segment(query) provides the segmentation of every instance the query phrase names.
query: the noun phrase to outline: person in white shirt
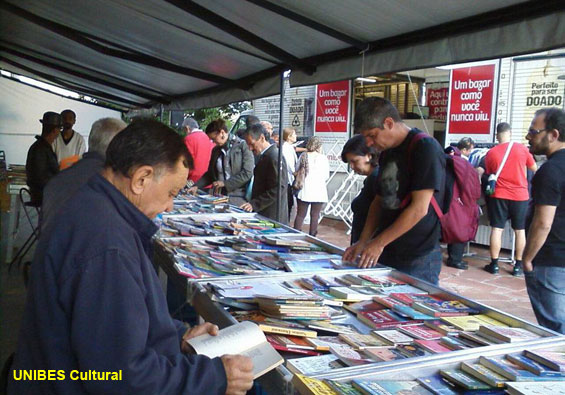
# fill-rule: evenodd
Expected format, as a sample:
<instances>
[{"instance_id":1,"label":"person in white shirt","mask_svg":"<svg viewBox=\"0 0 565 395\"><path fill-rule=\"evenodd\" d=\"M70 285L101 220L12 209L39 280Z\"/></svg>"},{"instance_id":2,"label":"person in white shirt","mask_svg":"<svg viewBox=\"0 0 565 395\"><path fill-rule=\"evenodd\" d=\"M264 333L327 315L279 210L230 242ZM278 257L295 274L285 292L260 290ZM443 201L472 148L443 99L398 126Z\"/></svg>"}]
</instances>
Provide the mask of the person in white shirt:
<instances>
[{"instance_id":1,"label":"person in white shirt","mask_svg":"<svg viewBox=\"0 0 565 395\"><path fill-rule=\"evenodd\" d=\"M329 177L329 163L326 155L321 153L322 143L321 139L315 136L309 139L306 147L308 151L301 155L297 165L297 172L300 167L304 166L306 171L305 179L303 188L298 192L297 199L297 214L294 224L294 229L301 230L308 209L310 206L310 226L309 235L316 236L317 232L318 222L320 213L324 205L328 200L326 181Z\"/></svg>"},{"instance_id":2,"label":"person in white shirt","mask_svg":"<svg viewBox=\"0 0 565 395\"><path fill-rule=\"evenodd\" d=\"M288 203L289 219L294 202L294 194L293 190L292 185L294 181L294 171L296 168L296 164L298 160L297 155L295 149L293 145L297 140L296 131L291 128L283 128L283 137L282 154L287 164L288 182L289 185L287 191Z\"/></svg>"},{"instance_id":3,"label":"person in white shirt","mask_svg":"<svg viewBox=\"0 0 565 395\"><path fill-rule=\"evenodd\" d=\"M71 166L81 158L86 149L85 139L78 133L72 129L76 122L76 115L71 109L65 109L61 114L63 125L63 129L52 144L53 151L55 152L61 170Z\"/></svg>"}]
</instances>

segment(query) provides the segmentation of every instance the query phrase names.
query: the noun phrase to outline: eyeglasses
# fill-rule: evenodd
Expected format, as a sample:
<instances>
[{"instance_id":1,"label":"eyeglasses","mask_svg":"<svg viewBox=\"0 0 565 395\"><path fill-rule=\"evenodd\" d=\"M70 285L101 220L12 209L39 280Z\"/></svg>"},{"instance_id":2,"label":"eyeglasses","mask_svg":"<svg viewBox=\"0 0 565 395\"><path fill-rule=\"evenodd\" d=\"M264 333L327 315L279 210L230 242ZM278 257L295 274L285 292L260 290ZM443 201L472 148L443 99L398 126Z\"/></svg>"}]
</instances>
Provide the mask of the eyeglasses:
<instances>
[{"instance_id":1,"label":"eyeglasses","mask_svg":"<svg viewBox=\"0 0 565 395\"><path fill-rule=\"evenodd\" d=\"M527 132L527 134L533 136L538 134L542 132L550 130L551 129L537 129L529 128Z\"/></svg>"}]
</instances>

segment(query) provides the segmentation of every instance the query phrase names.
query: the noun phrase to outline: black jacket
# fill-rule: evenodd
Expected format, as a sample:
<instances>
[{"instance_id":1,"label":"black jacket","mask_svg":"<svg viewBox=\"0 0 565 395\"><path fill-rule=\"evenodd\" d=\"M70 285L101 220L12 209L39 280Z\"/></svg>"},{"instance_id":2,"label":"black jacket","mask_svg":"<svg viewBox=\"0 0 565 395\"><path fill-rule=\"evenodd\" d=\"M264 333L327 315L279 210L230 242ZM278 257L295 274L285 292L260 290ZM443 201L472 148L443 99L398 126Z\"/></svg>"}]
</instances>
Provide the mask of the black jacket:
<instances>
[{"instance_id":1,"label":"black jacket","mask_svg":"<svg viewBox=\"0 0 565 395\"><path fill-rule=\"evenodd\" d=\"M254 211L263 216L276 220L277 198L278 156L278 148L273 144L260 156L254 170L254 178L252 192L252 197L250 202ZM287 190L288 185L287 172L282 170L281 175L280 195L281 201L281 223L288 224L288 213ZM286 164L283 157L283 169L286 169Z\"/></svg>"},{"instance_id":2,"label":"black jacket","mask_svg":"<svg viewBox=\"0 0 565 395\"><path fill-rule=\"evenodd\" d=\"M27 157L26 164L27 185L30 187L31 201L37 204L41 204L43 196L43 190L48 181L59 172L59 167L57 158L50 144L41 136L34 136L38 140L30 146Z\"/></svg>"},{"instance_id":3,"label":"black jacket","mask_svg":"<svg viewBox=\"0 0 565 395\"><path fill-rule=\"evenodd\" d=\"M247 184L253 176L254 158L252 153L245 142L234 135L231 135L227 143L227 161L224 161L224 165L230 176L228 180L224 181L225 187L222 192L230 196L244 197ZM222 147L215 146L212 151L208 169L207 171L195 184L198 188L202 188L220 179L216 163L221 154Z\"/></svg>"}]
</instances>

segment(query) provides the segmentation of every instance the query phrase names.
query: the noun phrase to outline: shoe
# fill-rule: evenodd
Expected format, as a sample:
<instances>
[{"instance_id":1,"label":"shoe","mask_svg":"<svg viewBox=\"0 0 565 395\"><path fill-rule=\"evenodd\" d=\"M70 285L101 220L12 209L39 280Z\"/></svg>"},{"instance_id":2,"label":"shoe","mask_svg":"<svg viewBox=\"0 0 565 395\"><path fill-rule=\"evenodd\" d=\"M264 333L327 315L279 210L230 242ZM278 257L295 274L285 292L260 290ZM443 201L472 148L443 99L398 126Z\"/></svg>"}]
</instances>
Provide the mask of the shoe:
<instances>
[{"instance_id":1,"label":"shoe","mask_svg":"<svg viewBox=\"0 0 565 395\"><path fill-rule=\"evenodd\" d=\"M483 271L484 270L492 274L498 274L499 272L499 268L497 264L495 264L493 265L492 263L483 267Z\"/></svg>"},{"instance_id":2,"label":"shoe","mask_svg":"<svg viewBox=\"0 0 565 395\"><path fill-rule=\"evenodd\" d=\"M516 264L515 264L513 268L512 275L518 277L523 276L523 269L522 265Z\"/></svg>"},{"instance_id":3,"label":"shoe","mask_svg":"<svg viewBox=\"0 0 565 395\"><path fill-rule=\"evenodd\" d=\"M447 266L462 270L466 270L468 269L468 265L467 262L463 261L457 262L453 262L448 260L446 263Z\"/></svg>"}]
</instances>

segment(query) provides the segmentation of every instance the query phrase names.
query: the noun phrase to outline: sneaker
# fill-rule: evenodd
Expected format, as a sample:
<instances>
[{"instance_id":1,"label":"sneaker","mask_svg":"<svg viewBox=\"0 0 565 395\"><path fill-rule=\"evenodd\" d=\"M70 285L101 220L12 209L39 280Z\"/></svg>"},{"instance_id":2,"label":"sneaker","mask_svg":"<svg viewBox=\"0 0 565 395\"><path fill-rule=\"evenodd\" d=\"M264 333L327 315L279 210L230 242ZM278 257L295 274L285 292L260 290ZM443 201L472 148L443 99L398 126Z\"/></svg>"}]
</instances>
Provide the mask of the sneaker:
<instances>
[{"instance_id":1,"label":"sneaker","mask_svg":"<svg viewBox=\"0 0 565 395\"><path fill-rule=\"evenodd\" d=\"M462 270L466 270L468 269L468 265L466 261L455 262L448 260L446 263L447 266Z\"/></svg>"},{"instance_id":2,"label":"sneaker","mask_svg":"<svg viewBox=\"0 0 565 395\"><path fill-rule=\"evenodd\" d=\"M483 267L483 271L484 270L492 274L498 274L499 272L499 268L497 264L492 264L492 263Z\"/></svg>"},{"instance_id":3,"label":"sneaker","mask_svg":"<svg viewBox=\"0 0 565 395\"><path fill-rule=\"evenodd\" d=\"M515 264L513 268L512 275L518 277L523 275L523 269L522 265L516 264Z\"/></svg>"}]
</instances>

